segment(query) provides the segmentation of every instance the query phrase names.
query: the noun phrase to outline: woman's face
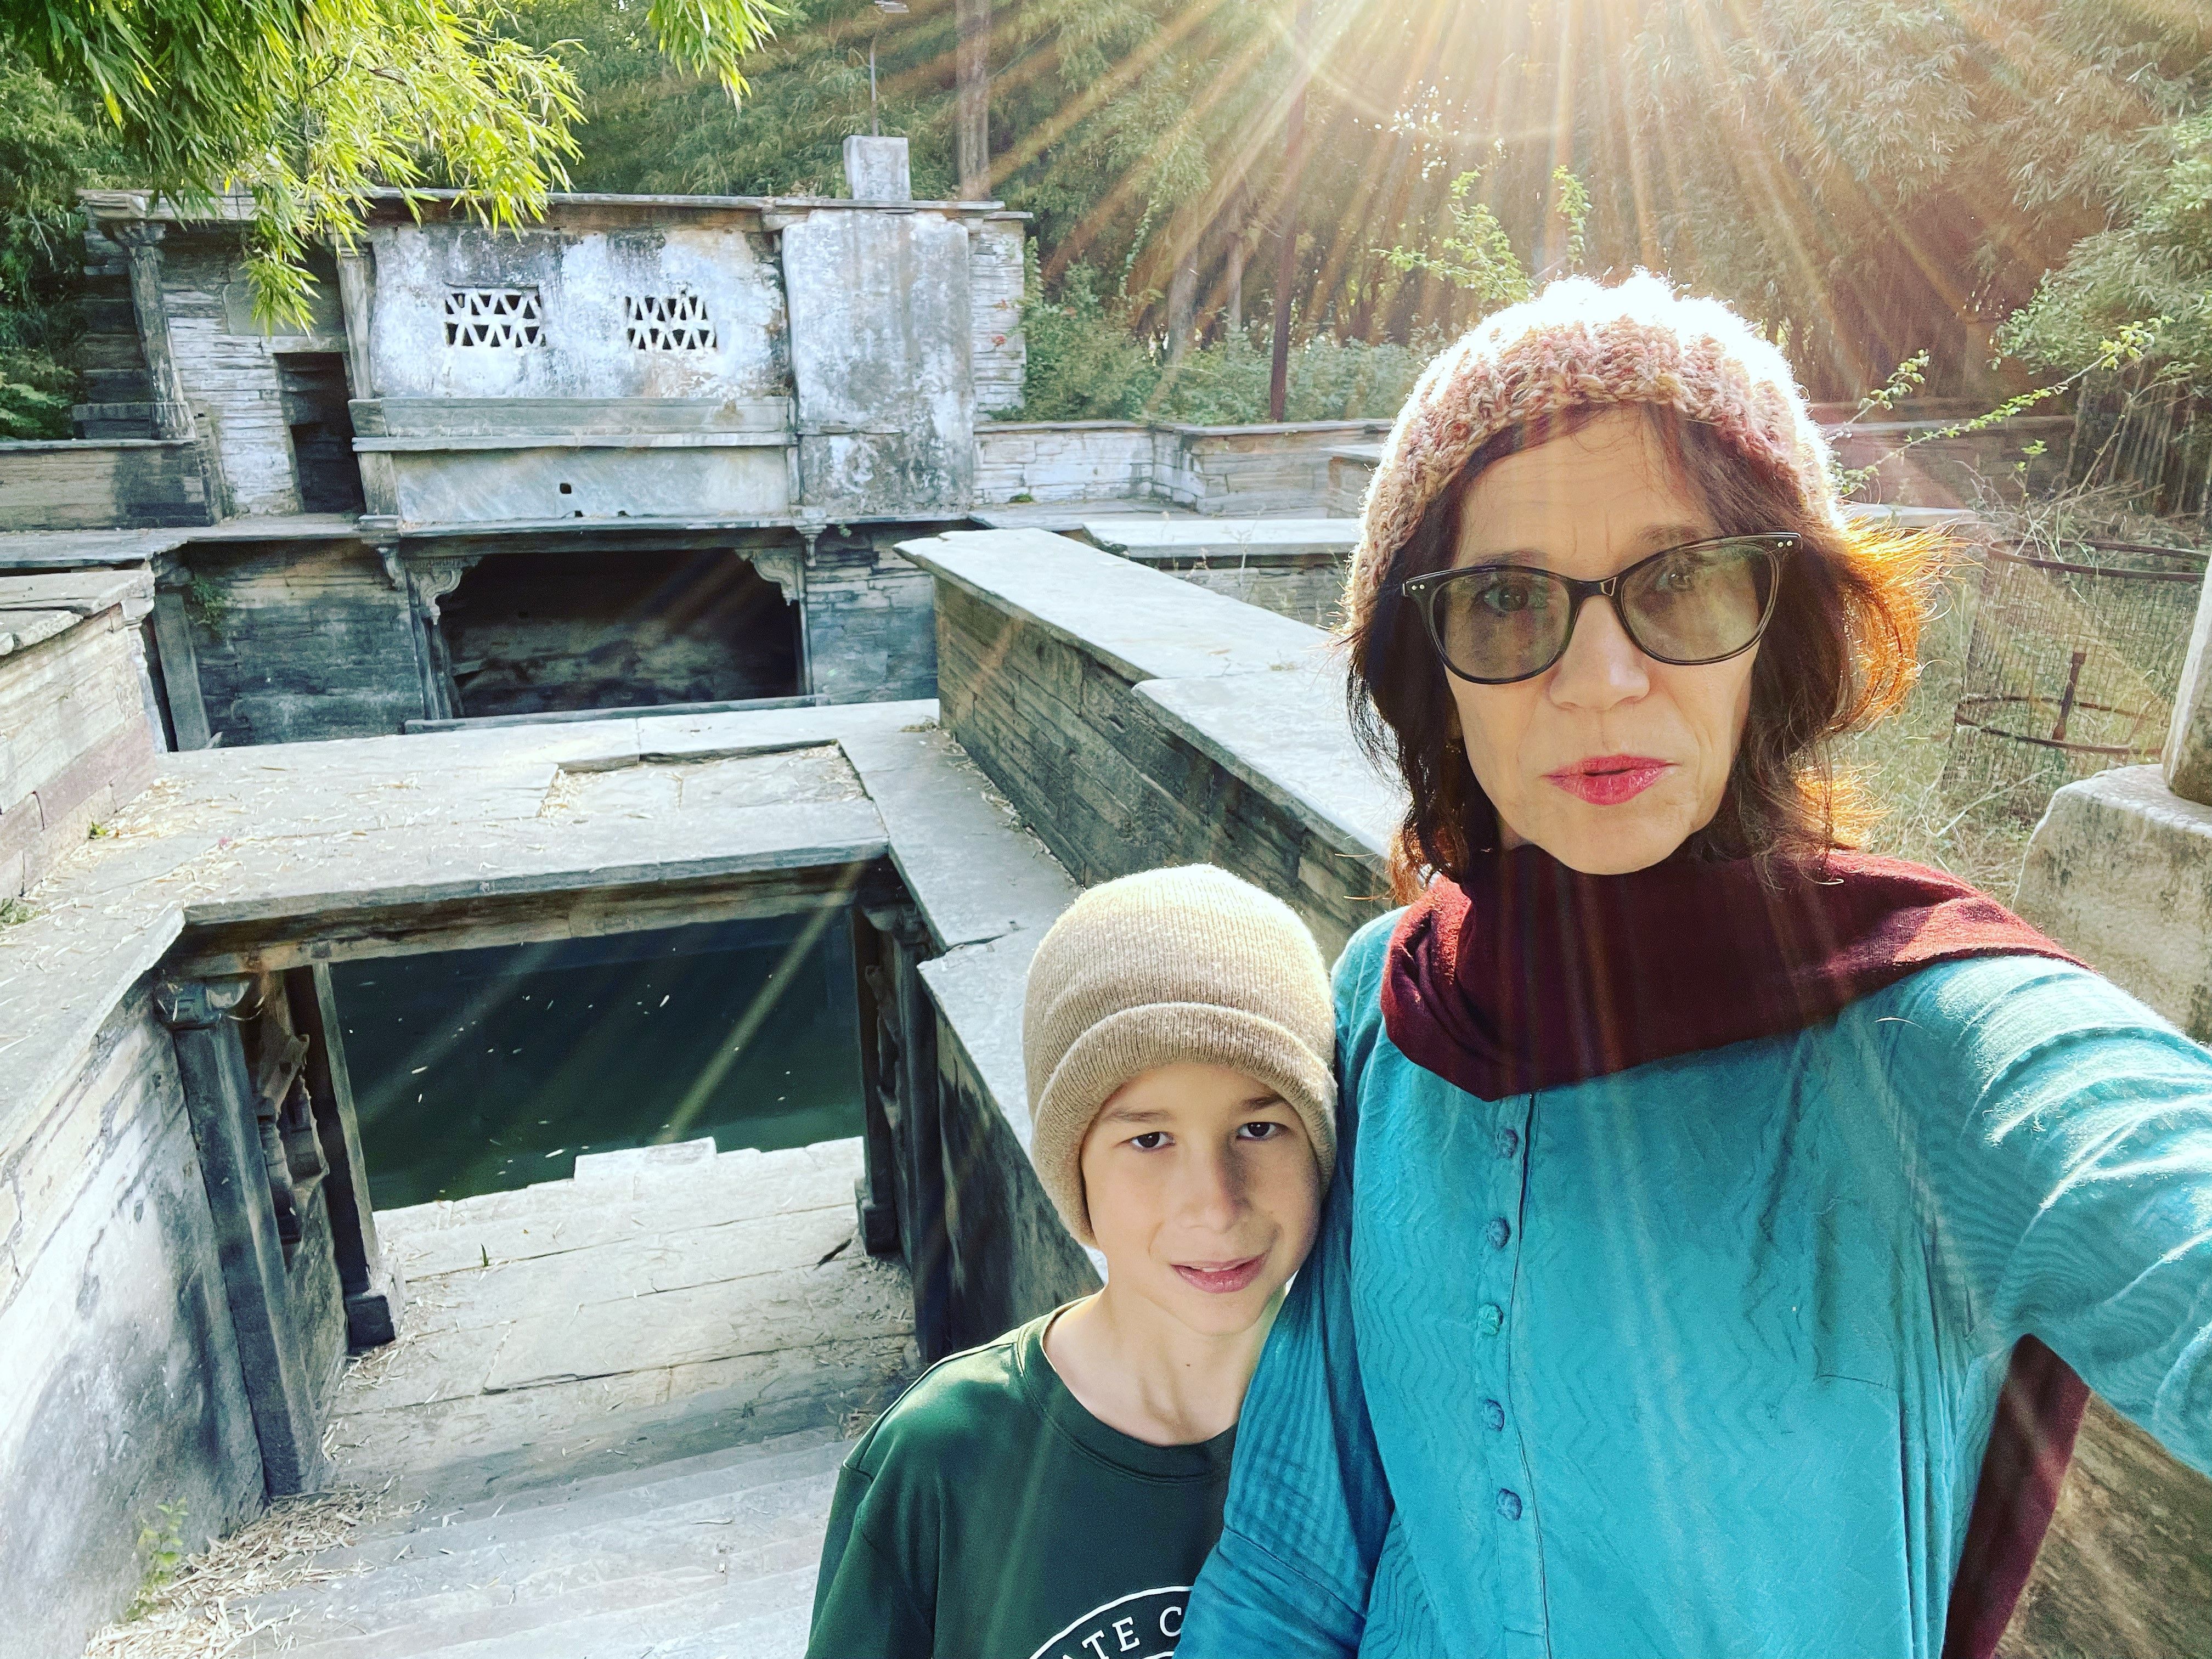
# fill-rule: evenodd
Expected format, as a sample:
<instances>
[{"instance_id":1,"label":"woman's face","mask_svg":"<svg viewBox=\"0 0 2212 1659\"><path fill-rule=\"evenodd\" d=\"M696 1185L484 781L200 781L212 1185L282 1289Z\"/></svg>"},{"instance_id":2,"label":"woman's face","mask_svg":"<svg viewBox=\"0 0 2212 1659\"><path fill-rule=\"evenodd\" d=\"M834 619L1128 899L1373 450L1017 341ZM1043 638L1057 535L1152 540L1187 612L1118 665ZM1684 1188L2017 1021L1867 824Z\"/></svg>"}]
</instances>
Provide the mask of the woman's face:
<instances>
[{"instance_id":1,"label":"woman's face","mask_svg":"<svg viewBox=\"0 0 2212 1659\"><path fill-rule=\"evenodd\" d=\"M1645 656L1626 636L1609 601L1593 597L1579 611L1566 653L1541 675L1505 685L1481 685L1446 676L1472 772L1500 817L1507 847L1532 842L1571 868L1596 875L1638 871L1663 860L1718 811L1747 714L1756 647L1721 663L1678 667ZM1582 580L1602 580L1657 550L1719 534L1709 512L1670 462L1647 417L1626 407L1486 467L1467 491L1453 566L1522 562Z\"/></svg>"}]
</instances>

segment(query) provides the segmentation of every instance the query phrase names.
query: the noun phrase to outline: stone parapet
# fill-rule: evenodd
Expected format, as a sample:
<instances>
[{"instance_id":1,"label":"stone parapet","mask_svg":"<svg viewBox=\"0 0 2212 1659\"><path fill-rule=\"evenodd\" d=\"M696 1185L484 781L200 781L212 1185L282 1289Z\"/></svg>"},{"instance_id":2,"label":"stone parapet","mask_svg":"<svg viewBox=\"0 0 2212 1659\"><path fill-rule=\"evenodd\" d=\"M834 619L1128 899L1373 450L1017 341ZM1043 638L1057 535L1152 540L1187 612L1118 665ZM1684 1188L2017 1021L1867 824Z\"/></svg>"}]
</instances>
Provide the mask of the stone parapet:
<instances>
[{"instance_id":1,"label":"stone parapet","mask_svg":"<svg viewBox=\"0 0 2212 1659\"><path fill-rule=\"evenodd\" d=\"M152 580L144 571L98 571L0 578L0 900L14 900L152 780L155 754L165 746L154 723L139 622L151 608Z\"/></svg>"},{"instance_id":2,"label":"stone parapet","mask_svg":"<svg viewBox=\"0 0 2212 1659\"><path fill-rule=\"evenodd\" d=\"M1331 957L1361 923L1387 908L1382 856L1401 808L1395 786L1378 777L1356 748L1343 708L1340 675L1321 631L1062 538L1036 531L961 532L900 547L937 580L939 700L946 728L1077 879L1088 884L1165 863L1206 861L1234 870L1298 908Z\"/></svg>"}]
</instances>

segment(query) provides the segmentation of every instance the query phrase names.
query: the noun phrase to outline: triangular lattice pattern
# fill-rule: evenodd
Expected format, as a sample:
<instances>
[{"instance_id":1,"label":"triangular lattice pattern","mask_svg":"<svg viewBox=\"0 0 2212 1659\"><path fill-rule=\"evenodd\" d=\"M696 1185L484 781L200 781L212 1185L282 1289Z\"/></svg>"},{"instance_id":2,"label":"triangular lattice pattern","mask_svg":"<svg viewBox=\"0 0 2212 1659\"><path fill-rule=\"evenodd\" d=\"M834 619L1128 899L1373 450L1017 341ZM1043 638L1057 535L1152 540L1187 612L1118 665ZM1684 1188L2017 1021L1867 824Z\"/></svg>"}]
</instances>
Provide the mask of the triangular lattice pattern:
<instances>
[{"instance_id":1,"label":"triangular lattice pattern","mask_svg":"<svg viewBox=\"0 0 2212 1659\"><path fill-rule=\"evenodd\" d=\"M445 339L449 346L520 349L544 344L540 295L536 289L449 289L445 301Z\"/></svg>"},{"instance_id":2,"label":"triangular lattice pattern","mask_svg":"<svg viewBox=\"0 0 2212 1659\"><path fill-rule=\"evenodd\" d=\"M623 300L627 339L635 350L658 352L700 352L715 349L717 342L703 296L682 291L670 295L625 295Z\"/></svg>"}]
</instances>

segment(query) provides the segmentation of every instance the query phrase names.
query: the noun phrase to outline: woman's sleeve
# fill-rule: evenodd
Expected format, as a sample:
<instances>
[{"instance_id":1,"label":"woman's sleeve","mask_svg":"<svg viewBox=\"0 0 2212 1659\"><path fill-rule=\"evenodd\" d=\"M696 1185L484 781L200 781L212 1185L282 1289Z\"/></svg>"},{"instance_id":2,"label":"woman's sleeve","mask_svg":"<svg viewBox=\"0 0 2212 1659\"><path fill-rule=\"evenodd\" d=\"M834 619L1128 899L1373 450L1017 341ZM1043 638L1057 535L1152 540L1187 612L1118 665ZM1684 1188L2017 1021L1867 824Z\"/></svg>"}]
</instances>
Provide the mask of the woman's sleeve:
<instances>
[{"instance_id":1,"label":"woman's sleeve","mask_svg":"<svg viewBox=\"0 0 2212 1659\"><path fill-rule=\"evenodd\" d=\"M2007 1344L2027 1334L2039 1337L2112 1405L2196 1469L2212 1474L2212 1056L2107 981L2082 969L2026 958L2006 958L1949 975L1929 975L1936 1009L1905 1006L1902 1052L1922 1056L1929 1070L1903 1081L1919 1091L1919 1152L1929 1174L1937 1249L1962 1266L1976 1320Z\"/></svg>"},{"instance_id":2,"label":"woman's sleeve","mask_svg":"<svg viewBox=\"0 0 2212 1659\"><path fill-rule=\"evenodd\" d=\"M1367 1411L1354 1348L1350 1296L1350 1255L1357 1054L1346 1044L1337 1164L1312 1252L1294 1281L1268 1340L1241 1412L1223 1534L1194 1585L1176 1651L1179 1659L1334 1659L1355 1653L1361 1639L1370 1583L1390 1514L1390 1501ZM1345 1006L1374 992L1351 968L1362 955L1356 939L1339 974L1340 1036L1347 1032Z\"/></svg>"}]
</instances>

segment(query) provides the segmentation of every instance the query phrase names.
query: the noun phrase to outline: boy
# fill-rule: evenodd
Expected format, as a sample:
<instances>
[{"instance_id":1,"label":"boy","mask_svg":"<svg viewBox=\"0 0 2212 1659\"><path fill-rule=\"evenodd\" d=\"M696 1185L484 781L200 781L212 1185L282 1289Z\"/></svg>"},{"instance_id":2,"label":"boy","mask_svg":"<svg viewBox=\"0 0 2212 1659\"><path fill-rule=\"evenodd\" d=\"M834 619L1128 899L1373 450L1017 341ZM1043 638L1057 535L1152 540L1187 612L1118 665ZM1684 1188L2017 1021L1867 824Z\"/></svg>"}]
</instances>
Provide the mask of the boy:
<instances>
[{"instance_id":1,"label":"boy","mask_svg":"<svg viewBox=\"0 0 2212 1659\"><path fill-rule=\"evenodd\" d=\"M927 1371L857 1445L842 1468L817 1583L809 1659L1151 1659L1173 1651L1186 1593L1218 1534L1237 1416L1282 1290L1310 1248L1334 1157L1334 1016L1326 972L1311 936L1289 908L1224 871L1192 866L1106 883L1079 898L1045 935L1029 971L1023 1033L1036 1170L1068 1231L1107 1258L1105 1288Z\"/></svg>"}]
</instances>

